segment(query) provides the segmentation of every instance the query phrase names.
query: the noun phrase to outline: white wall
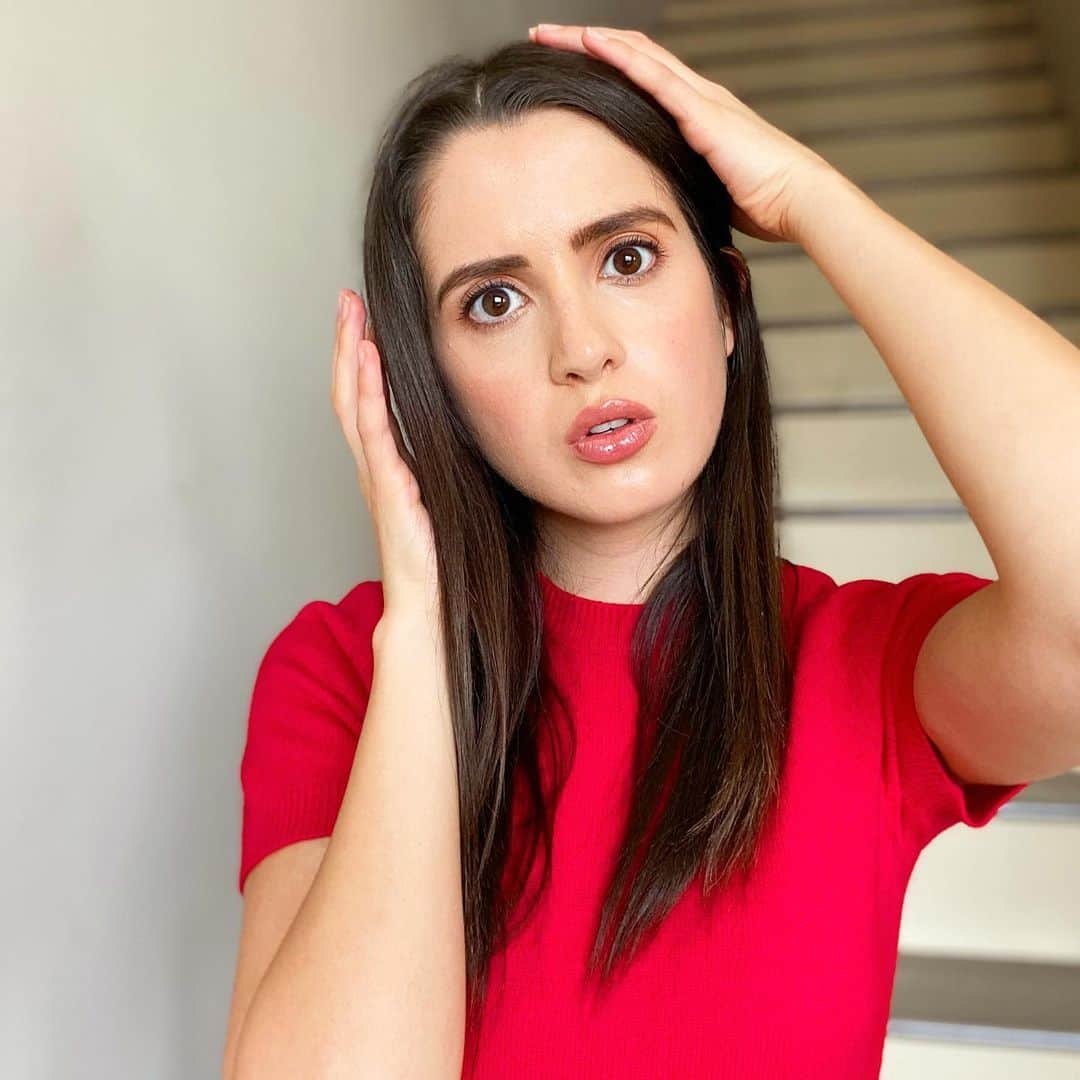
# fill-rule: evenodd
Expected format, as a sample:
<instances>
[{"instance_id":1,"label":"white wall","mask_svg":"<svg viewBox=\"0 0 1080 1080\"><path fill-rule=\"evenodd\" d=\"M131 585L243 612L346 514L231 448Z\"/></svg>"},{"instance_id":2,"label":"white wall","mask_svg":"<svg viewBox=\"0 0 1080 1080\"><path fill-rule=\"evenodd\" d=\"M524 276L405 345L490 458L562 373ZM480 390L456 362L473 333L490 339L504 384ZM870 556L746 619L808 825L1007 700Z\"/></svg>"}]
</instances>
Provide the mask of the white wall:
<instances>
[{"instance_id":1,"label":"white wall","mask_svg":"<svg viewBox=\"0 0 1080 1080\"><path fill-rule=\"evenodd\" d=\"M308 598L333 598L380 570L351 459L329 404L330 351L337 289L360 286L360 226L369 153L389 105L406 79L448 51L477 53L541 20L646 26L650 4L554 3L325 2L49 4L10 0L0 13L0 537L0 644L5 658L0 690L4 889L0 890L0 1076L15 1078L209 1077L218 1073L238 928L239 762L255 665L271 636Z\"/></svg>"}]
</instances>

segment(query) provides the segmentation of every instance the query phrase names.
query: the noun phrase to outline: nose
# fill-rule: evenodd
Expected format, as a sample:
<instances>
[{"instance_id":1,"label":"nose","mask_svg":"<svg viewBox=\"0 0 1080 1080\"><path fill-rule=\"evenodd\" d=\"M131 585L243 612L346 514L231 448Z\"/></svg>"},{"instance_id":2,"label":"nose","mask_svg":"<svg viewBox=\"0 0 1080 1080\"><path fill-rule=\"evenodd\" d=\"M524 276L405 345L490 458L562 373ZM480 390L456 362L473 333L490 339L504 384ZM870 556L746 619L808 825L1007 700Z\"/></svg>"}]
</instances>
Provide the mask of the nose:
<instances>
[{"instance_id":1,"label":"nose","mask_svg":"<svg viewBox=\"0 0 1080 1080\"><path fill-rule=\"evenodd\" d=\"M610 365L614 370L622 365L624 358L623 346L618 337L609 327L602 312L579 297L562 300L558 305L555 318L554 337L550 360L551 378L558 383L576 380L591 382L601 376Z\"/></svg>"}]
</instances>

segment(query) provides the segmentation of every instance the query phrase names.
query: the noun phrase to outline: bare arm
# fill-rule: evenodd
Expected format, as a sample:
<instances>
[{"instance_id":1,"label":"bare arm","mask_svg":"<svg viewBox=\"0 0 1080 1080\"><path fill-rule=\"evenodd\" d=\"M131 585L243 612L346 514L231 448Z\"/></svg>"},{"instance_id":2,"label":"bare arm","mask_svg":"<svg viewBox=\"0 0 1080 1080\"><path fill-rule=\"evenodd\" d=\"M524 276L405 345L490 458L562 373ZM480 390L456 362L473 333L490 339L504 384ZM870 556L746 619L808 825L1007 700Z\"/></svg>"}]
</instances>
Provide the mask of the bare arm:
<instances>
[{"instance_id":1,"label":"bare arm","mask_svg":"<svg viewBox=\"0 0 1080 1080\"><path fill-rule=\"evenodd\" d=\"M238 1080L301 1076L459 1077L462 1065L465 1013L465 965L457 775L443 651L427 613L385 613L372 638L375 664L370 695L349 780L335 827L310 889L255 992L238 1036L233 1076Z\"/></svg>"}]
</instances>

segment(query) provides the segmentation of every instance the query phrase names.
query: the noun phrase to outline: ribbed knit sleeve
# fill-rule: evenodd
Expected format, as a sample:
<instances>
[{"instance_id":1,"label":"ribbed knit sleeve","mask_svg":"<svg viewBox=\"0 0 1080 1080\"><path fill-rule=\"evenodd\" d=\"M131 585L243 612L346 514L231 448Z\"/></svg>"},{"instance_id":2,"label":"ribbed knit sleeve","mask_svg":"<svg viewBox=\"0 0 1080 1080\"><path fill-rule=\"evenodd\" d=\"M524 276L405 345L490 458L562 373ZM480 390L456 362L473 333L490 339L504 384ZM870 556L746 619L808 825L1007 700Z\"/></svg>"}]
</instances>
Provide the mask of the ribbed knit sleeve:
<instances>
[{"instance_id":1,"label":"ribbed knit sleeve","mask_svg":"<svg viewBox=\"0 0 1080 1080\"><path fill-rule=\"evenodd\" d=\"M887 781L895 795L901 832L917 851L947 827L960 823L979 828L991 821L1000 807L1028 786L1023 783L1012 785L970 783L957 778L925 731L916 708L914 693L914 670L920 648L937 620L959 601L991 583L990 579L964 572L921 573L889 586L886 600L891 622L882 674Z\"/></svg>"},{"instance_id":2,"label":"ribbed knit sleeve","mask_svg":"<svg viewBox=\"0 0 1080 1080\"><path fill-rule=\"evenodd\" d=\"M246 741L240 765L243 810L238 888L242 893L249 871L268 854L290 843L331 835L347 785L369 695L373 668L371 635L382 612L382 587L379 581L362 581L337 603L318 600L308 601L272 640L257 669L249 707Z\"/></svg>"}]
</instances>

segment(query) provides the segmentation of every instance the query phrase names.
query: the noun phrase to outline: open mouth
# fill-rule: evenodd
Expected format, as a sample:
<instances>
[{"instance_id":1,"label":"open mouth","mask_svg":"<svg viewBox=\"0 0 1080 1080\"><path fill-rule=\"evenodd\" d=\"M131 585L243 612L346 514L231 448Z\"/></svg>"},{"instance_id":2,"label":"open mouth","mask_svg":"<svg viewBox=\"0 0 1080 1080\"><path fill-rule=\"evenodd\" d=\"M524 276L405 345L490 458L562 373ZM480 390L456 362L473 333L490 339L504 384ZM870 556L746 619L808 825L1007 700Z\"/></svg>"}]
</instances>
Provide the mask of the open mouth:
<instances>
[{"instance_id":1,"label":"open mouth","mask_svg":"<svg viewBox=\"0 0 1080 1080\"><path fill-rule=\"evenodd\" d=\"M624 428L631 424L635 423L638 419L633 417L609 422L606 424L599 426L599 430L586 432L585 438L596 437Z\"/></svg>"},{"instance_id":2,"label":"open mouth","mask_svg":"<svg viewBox=\"0 0 1080 1080\"><path fill-rule=\"evenodd\" d=\"M608 430L595 433L587 433L570 446L580 459L598 464L613 463L624 460L637 452L649 442L658 424L654 417L638 419L630 419Z\"/></svg>"}]
</instances>

